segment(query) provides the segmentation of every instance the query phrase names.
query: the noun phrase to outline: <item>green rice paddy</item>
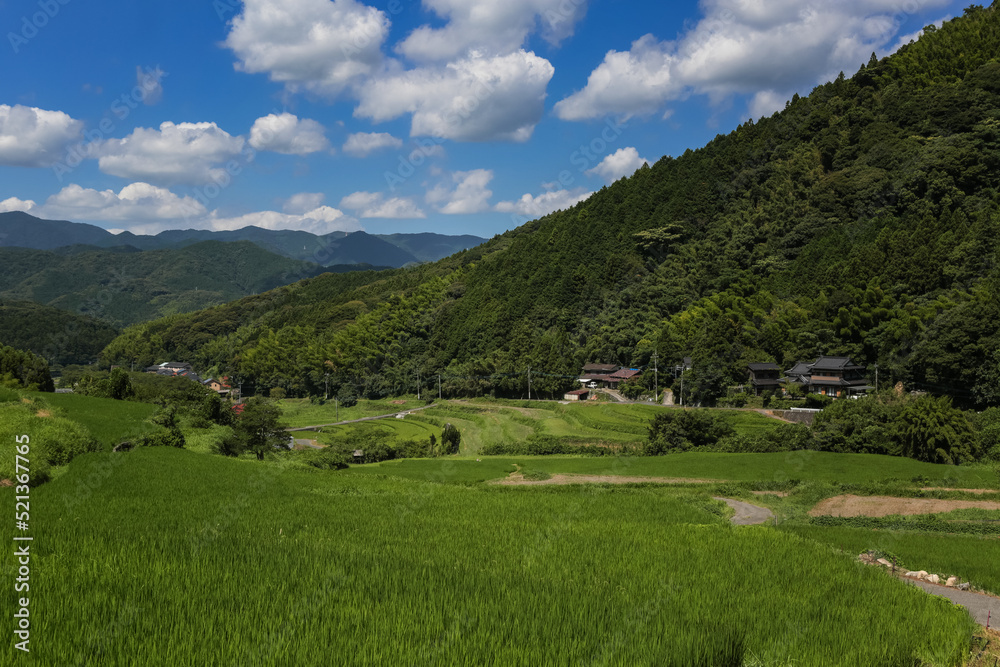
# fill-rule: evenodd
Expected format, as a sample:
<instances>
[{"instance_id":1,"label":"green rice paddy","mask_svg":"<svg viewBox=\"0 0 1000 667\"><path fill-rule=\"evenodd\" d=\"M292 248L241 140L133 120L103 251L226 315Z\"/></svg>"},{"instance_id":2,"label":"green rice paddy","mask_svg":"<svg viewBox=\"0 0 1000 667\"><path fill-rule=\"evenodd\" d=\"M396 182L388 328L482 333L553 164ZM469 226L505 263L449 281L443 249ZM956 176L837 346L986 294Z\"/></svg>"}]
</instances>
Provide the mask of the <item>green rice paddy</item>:
<instances>
[{"instance_id":1,"label":"green rice paddy","mask_svg":"<svg viewBox=\"0 0 1000 667\"><path fill-rule=\"evenodd\" d=\"M259 463L159 448L77 457L65 475L33 491L33 527L41 538L33 544L31 594L33 664L74 665L290 664L719 665L960 665L967 650L973 624L959 608L896 582L812 540L765 527L736 528L727 524L715 502L654 487L498 487L338 472L306 472ZM6 608L14 607L14 591L8 585L0 595ZM12 550L3 551L4 571L14 567ZM474 462L495 468L489 474L505 473L504 463ZM3 537L10 543L11 522L4 522Z\"/></svg>"}]
</instances>

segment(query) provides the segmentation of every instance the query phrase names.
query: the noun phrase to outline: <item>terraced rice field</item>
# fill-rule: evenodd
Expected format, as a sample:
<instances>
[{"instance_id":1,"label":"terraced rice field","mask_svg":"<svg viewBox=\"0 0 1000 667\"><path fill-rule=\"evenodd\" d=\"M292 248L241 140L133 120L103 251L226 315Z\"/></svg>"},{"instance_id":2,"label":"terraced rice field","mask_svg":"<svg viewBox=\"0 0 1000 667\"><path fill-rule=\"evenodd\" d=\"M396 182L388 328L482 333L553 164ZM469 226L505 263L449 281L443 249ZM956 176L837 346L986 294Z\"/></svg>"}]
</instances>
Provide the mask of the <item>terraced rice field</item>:
<instances>
[{"instance_id":1,"label":"terraced rice field","mask_svg":"<svg viewBox=\"0 0 1000 667\"><path fill-rule=\"evenodd\" d=\"M960 609L891 580L813 541L764 527L732 528L721 515L721 504L696 495L676 497L664 489L619 487L513 488L367 475L352 471L312 473L170 449L144 449L125 454L91 454L75 459L64 476L35 490L33 522L46 538L35 545L32 560L33 659L40 664L160 665L201 664L265 664L746 665L960 665L968 649L973 624ZM13 587L3 587L2 604L13 607ZM10 571L13 551L5 549L2 563ZM4 522L0 538L10 541L10 522Z\"/></svg>"}]
</instances>

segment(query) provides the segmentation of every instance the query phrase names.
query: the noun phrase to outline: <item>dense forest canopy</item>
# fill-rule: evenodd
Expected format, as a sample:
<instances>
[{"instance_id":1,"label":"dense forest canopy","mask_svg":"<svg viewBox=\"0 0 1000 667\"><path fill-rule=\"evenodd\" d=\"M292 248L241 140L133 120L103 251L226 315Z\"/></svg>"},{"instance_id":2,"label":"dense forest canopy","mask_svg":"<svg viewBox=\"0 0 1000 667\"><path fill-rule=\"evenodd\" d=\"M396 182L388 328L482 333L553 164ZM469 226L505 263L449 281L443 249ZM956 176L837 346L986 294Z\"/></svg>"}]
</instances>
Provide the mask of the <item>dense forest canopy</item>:
<instances>
[{"instance_id":1,"label":"dense forest canopy","mask_svg":"<svg viewBox=\"0 0 1000 667\"><path fill-rule=\"evenodd\" d=\"M553 213L441 262L412 270L320 277L229 305L132 327L104 350L104 362L145 364L173 357L299 394L318 393L331 378L373 396L414 389L414 379L441 376L448 393L523 394L526 369L536 369L536 391L553 393L571 384L582 363L590 361L640 366L694 357L691 392L706 403L742 381L746 362L775 361L784 367L822 354L850 356L871 368L877 363L884 380L953 396L960 403L981 406L1000 403L1000 271L996 262L1000 228L1000 10L991 8L976 6L881 61L874 57L851 78L842 75L804 97L795 96L781 113L743 126L699 149L646 166L568 210Z\"/></svg>"}]
</instances>

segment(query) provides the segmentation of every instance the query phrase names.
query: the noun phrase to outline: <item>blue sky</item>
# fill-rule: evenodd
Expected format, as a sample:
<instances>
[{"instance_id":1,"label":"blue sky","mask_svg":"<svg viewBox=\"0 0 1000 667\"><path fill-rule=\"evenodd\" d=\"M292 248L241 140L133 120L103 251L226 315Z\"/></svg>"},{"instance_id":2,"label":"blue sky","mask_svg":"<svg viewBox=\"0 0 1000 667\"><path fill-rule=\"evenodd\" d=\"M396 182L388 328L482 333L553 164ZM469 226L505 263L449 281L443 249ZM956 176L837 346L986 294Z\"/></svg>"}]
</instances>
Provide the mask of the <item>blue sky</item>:
<instances>
[{"instance_id":1,"label":"blue sky","mask_svg":"<svg viewBox=\"0 0 1000 667\"><path fill-rule=\"evenodd\" d=\"M177 0L169 2L50 0L0 2L0 211L23 210L43 218L72 220L147 234L173 228L234 229L248 225L323 233L335 231L472 233L485 238L574 203L648 162L700 146L744 121L776 112L793 93L805 94L843 69L849 76L875 52L883 57L917 36L922 27L962 13L963 4L946 0L713 0L669 2L590 0L285 0Z\"/></svg>"}]
</instances>

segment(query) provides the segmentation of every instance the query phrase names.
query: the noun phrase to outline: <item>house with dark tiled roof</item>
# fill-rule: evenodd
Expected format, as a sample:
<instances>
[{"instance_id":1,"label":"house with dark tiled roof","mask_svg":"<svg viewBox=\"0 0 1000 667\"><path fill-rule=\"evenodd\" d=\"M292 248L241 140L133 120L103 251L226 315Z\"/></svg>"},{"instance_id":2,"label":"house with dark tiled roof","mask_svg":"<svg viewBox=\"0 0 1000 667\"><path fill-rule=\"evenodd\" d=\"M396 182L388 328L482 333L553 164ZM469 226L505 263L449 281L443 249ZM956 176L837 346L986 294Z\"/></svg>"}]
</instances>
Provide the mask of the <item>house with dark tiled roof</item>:
<instances>
[{"instance_id":1,"label":"house with dark tiled roof","mask_svg":"<svg viewBox=\"0 0 1000 667\"><path fill-rule=\"evenodd\" d=\"M578 379L585 387L594 388L611 386L612 382L611 376L622 368L620 365L612 364L602 364L590 363L585 365Z\"/></svg>"},{"instance_id":2,"label":"house with dark tiled roof","mask_svg":"<svg viewBox=\"0 0 1000 667\"><path fill-rule=\"evenodd\" d=\"M857 364L849 357L822 356L812 363L799 363L785 372L786 377L782 381L785 385L796 384L802 386L807 392L816 393L835 398L858 396L873 388L867 384L865 367Z\"/></svg>"},{"instance_id":3,"label":"house with dark tiled roof","mask_svg":"<svg viewBox=\"0 0 1000 667\"><path fill-rule=\"evenodd\" d=\"M749 376L749 384L754 394L758 396L767 391L771 391L781 388L780 377L781 372L780 368L777 364L769 362L764 362L760 363L752 363L748 364L747 369Z\"/></svg>"}]
</instances>

